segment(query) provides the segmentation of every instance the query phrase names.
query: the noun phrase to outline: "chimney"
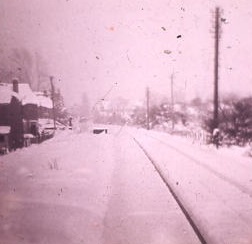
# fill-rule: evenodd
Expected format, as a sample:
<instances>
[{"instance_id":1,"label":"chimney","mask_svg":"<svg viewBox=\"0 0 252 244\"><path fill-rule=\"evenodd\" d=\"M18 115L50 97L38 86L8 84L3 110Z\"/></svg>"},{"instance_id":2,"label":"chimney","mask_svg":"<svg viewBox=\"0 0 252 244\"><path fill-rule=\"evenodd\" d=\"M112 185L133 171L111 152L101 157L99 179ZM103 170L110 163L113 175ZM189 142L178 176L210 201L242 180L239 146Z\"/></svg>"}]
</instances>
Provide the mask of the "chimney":
<instances>
[{"instance_id":1,"label":"chimney","mask_svg":"<svg viewBox=\"0 0 252 244\"><path fill-rule=\"evenodd\" d=\"M12 83L13 81L13 92L14 92L18 93L19 91L18 79L14 78L16 79L13 79Z\"/></svg>"}]
</instances>

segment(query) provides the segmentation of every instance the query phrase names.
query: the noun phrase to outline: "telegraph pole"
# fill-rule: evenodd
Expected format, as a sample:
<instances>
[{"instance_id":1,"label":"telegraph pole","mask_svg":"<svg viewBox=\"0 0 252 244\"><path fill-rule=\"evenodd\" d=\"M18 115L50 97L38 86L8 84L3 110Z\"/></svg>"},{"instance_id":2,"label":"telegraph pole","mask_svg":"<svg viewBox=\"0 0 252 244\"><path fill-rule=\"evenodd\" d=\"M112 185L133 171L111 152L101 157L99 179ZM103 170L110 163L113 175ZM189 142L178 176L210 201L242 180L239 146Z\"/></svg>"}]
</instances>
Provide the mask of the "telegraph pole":
<instances>
[{"instance_id":1,"label":"telegraph pole","mask_svg":"<svg viewBox=\"0 0 252 244\"><path fill-rule=\"evenodd\" d=\"M150 104L149 103L150 97L149 92L150 94L149 90L149 87L147 87L146 90L146 122L147 130L151 129L150 128L150 121L149 110L150 106L149 106Z\"/></svg>"},{"instance_id":2,"label":"telegraph pole","mask_svg":"<svg viewBox=\"0 0 252 244\"><path fill-rule=\"evenodd\" d=\"M53 83L53 76L50 76L51 92L52 105L53 117L54 126L54 130L56 130L56 121L55 106L55 91Z\"/></svg>"},{"instance_id":3,"label":"telegraph pole","mask_svg":"<svg viewBox=\"0 0 252 244\"><path fill-rule=\"evenodd\" d=\"M219 115L218 111L219 103L219 80L219 49L220 31L220 11L219 7L216 7L215 12L215 47L214 66L214 107L213 122L213 126L214 128L218 128L219 122Z\"/></svg>"},{"instance_id":4,"label":"telegraph pole","mask_svg":"<svg viewBox=\"0 0 252 244\"><path fill-rule=\"evenodd\" d=\"M171 80L170 86L171 86L170 90L171 88L171 115L172 129L173 132L174 128L174 83L173 85L174 81L174 73L172 73L171 78L170 82Z\"/></svg>"},{"instance_id":5,"label":"telegraph pole","mask_svg":"<svg viewBox=\"0 0 252 244\"><path fill-rule=\"evenodd\" d=\"M213 123L213 134L212 132L213 138L213 142L216 146L217 149L219 146L219 139L220 134L218 126L219 126L219 115L218 111L219 105L219 50L220 30L220 11L219 7L216 7L215 12L215 37L214 35L215 43L214 41L215 44L214 49L215 47L214 64L214 104Z\"/></svg>"}]
</instances>

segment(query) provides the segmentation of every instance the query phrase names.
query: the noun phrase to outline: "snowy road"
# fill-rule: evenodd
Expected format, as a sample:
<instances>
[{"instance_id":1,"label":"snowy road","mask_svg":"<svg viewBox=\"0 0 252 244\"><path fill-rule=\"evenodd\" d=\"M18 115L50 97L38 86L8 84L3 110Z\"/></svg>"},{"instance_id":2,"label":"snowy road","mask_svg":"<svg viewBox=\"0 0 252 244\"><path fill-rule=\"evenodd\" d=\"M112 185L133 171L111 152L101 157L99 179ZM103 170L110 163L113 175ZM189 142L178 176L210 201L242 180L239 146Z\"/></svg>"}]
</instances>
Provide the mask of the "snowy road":
<instances>
[{"instance_id":1,"label":"snowy road","mask_svg":"<svg viewBox=\"0 0 252 244\"><path fill-rule=\"evenodd\" d=\"M39 145L35 145L0 158L0 182L1 186L0 199L0 244L34 243L43 244L79 243L96 244L138 244L142 243L158 244L201 243L149 159L153 161L162 171L165 179L172 187L196 224L207 243L223 243L234 244L252 243L252 206L251 202L252 188L252 163L247 159L228 154L222 154L212 149L201 148L168 135L160 133L126 128L111 127L108 134L77 133L73 131L63 132L51 140ZM140 143L148 155L139 147L134 138Z\"/></svg>"}]
</instances>

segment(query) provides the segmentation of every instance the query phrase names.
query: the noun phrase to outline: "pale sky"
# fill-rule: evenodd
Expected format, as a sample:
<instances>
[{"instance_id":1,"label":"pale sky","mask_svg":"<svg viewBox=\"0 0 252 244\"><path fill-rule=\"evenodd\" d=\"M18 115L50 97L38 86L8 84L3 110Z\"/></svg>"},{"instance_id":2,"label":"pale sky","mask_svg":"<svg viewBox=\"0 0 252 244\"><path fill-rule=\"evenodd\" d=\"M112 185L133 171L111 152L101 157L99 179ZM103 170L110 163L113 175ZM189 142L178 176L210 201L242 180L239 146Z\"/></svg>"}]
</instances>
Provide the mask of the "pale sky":
<instances>
[{"instance_id":1,"label":"pale sky","mask_svg":"<svg viewBox=\"0 0 252 244\"><path fill-rule=\"evenodd\" d=\"M60 80L59 84L68 105L80 101L81 96L85 91L93 103L104 96L112 88L106 99L111 99L117 96L133 99L143 98L147 85L153 93L170 95L170 76L174 70L175 93L188 99L196 95L204 97L212 96L213 85L214 17L213 12L216 6L223 9L222 17L227 20L221 24L222 33L220 43L220 91L246 95L252 95L252 43L250 39L252 35L252 0L187 0L183 1L175 0L43 0L0 0L0 39L3 47L25 47L32 52L36 51L42 54L56 80ZM171 54L165 54L163 50L170 50ZM181 34L181 38L176 37Z\"/></svg>"}]
</instances>

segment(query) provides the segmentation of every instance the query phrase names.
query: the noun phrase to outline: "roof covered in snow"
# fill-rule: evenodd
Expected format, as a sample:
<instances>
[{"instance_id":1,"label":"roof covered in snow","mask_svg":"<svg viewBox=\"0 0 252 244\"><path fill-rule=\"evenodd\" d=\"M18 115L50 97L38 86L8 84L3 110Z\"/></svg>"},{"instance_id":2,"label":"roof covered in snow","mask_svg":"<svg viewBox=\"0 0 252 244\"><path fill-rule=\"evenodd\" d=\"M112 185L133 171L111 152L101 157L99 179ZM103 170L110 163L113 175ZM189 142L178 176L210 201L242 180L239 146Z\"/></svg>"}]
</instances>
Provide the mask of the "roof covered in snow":
<instances>
[{"instance_id":1,"label":"roof covered in snow","mask_svg":"<svg viewBox=\"0 0 252 244\"><path fill-rule=\"evenodd\" d=\"M18 93L20 97L20 99L23 105L30 104L34 104L38 105L38 99L37 97L31 89L29 85L30 84L24 83L19 83L19 91Z\"/></svg>"},{"instance_id":2,"label":"roof covered in snow","mask_svg":"<svg viewBox=\"0 0 252 244\"><path fill-rule=\"evenodd\" d=\"M44 93L39 92L35 92L38 102L38 106L39 106L47 108L53 108L52 100L48 97L43 94Z\"/></svg>"},{"instance_id":3,"label":"roof covered in snow","mask_svg":"<svg viewBox=\"0 0 252 244\"><path fill-rule=\"evenodd\" d=\"M14 96L18 98L21 101L22 105L30 104L34 104L38 105L39 102L37 97L31 89L29 84L25 83L19 83L18 85L18 89L19 89L18 93L14 92L13 91L13 85L9 83L0 83L0 102L1 104L8 103L6 104L10 103L12 96Z\"/></svg>"},{"instance_id":4,"label":"roof covered in snow","mask_svg":"<svg viewBox=\"0 0 252 244\"><path fill-rule=\"evenodd\" d=\"M41 92L33 92L29 84L25 83L19 83L18 85L19 93L13 92L13 85L9 83L0 83L0 104L8 104L10 103L13 96L17 97L22 104L23 105L30 104L34 104L42 107L49 108L51 109L53 106L51 98L46 96Z\"/></svg>"}]
</instances>

